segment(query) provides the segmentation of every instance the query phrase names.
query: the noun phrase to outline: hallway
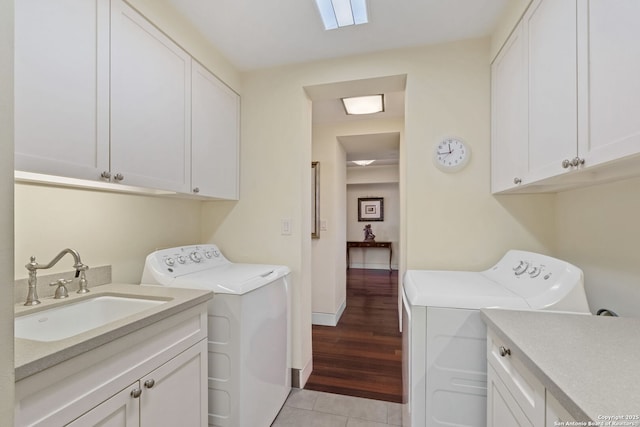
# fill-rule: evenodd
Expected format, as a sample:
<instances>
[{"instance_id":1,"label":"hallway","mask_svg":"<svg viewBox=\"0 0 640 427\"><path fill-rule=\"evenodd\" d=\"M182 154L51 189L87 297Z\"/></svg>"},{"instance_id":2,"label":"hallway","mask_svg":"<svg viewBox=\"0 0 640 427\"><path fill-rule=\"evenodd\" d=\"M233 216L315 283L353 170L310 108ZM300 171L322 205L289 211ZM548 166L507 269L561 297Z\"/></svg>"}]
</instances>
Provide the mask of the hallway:
<instances>
[{"instance_id":1,"label":"hallway","mask_svg":"<svg viewBox=\"0 0 640 427\"><path fill-rule=\"evenodd\" d=\"M402 340L398 325L397 303L398 279L398 271L359 269L348 269L347 274L347 305L337 327L313 325L313 371L306 385L305 389L400 403L402 399Z\"/></svg>"}]
</instances>

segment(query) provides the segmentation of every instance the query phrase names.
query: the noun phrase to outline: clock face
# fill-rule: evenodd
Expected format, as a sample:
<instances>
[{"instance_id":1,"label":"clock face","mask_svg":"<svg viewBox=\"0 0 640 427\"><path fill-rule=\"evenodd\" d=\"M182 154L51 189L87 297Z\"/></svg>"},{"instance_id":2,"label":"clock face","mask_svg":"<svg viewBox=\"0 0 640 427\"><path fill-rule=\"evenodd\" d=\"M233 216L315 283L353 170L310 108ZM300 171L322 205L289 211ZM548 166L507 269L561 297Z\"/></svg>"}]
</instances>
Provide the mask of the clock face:
<instances>
[{"instance_id":1,"label":"clock face","mask_svg":"<svg viewBox=\"0 0 640 427\"><path fill-rule=\"evenodd\" d=\"M470 150L465 142L458 138L446 138L436 145L434 153L434 164L442 170L448 172L453 172L462 169L468 162L470 158Z\"/></svg>"}]
</instances>

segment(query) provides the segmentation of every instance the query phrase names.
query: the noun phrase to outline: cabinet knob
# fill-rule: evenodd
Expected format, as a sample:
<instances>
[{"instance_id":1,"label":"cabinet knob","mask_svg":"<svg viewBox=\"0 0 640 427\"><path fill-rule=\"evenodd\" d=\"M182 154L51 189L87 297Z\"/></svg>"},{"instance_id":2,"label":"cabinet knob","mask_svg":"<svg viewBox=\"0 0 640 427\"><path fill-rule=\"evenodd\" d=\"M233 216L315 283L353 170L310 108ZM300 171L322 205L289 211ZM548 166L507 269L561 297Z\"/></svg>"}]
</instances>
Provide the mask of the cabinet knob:
<instances>
[{"instance_id":1,"label":"cabinet knob","mask_svg":"<svg viewBox=\"0 0 640 427\"><path fill-rule=\"evenodd\" d=\"M103 171L100 176L102 178L107 180L111 178L111 173L108 171Z\"/></svg>"},{"instance_id":2,"label":"cabinet knob","mask_svg":"<svg viewBox=\"0 0 640 427\"><path fill-rule=\"evenodd\" d=\"M122 174L118 173L114 176L114 179L117 181L121 181L125 178L124 177Z\"/></svg>"},{"instance_id":3,"label":"cabinet knob","mask_svg":"<svg viewBox=\"0 0 640 427\"><path fill-rule=\"evenodd\" d=\"M134 398L139 398L141 396L142 390L138 388L136 388L131 391L131 396Z\"/></svg>"},{"instance_id":4,"label":"cabinet knob","mask_svg":"<svg viewBox=\"0 0 640 427\"><path fill-rule=\"evenodd\" d=\"M193 187L193 193L197 193L196 194L200 192L200 191L199 187L195 187L194 189Z\"/></svg>"},{"instance_id":5,"label":"cabinet knob","mask_svg":"<svg viewBox=\"0 0 640 427\"><path fill-rule=\"evenodd\" d=\"M149 379L144 382L144 386L149 389L153 387L155 385L155 381L153 379Z\"/></svg>"},{"instance_id":6,"label":"cabinet knob","mask_svg":"<svg viewBox=\"0 0 640 427\"><path fill-rule=\"evenodd\" d=\"M521 178L517 177L515 177L513 181L514 185L515 183L516 185L521 184L522 181Z\"/></svg>"},{"instance_id":7,"label":"cabinet knob","mask_svg":"<svg viewBox=\"0 0 640 427\"><path fill-rule=\"evenodd\" d=\"M572 162L570 160L566 159L564 159L561 164L564 169L566 169L572 166Z\"/></svg>"},{"instance_id":8,"label":"cabinet knob","mask_svg":"<svg viewBox=\"0 0 640 427\"><path fill-rule=\"evenodd\" d=\"M499 353L501 357L506 357L507 355L511 355L511 351L510 349L503 346L500 346L499 349Z\"/></svg>"},{"instance_id":9,"label":"cabinet knob","mask_svg":"<svg viewBox=\"0 0 640 427\"><path fill-rule=\"evenodd\" d=\"M580 158L576 156L573 160L572 158L571 164L572 166L577 167L581 165L584 165L586 159Z\"/></svg>"}]
</instances>

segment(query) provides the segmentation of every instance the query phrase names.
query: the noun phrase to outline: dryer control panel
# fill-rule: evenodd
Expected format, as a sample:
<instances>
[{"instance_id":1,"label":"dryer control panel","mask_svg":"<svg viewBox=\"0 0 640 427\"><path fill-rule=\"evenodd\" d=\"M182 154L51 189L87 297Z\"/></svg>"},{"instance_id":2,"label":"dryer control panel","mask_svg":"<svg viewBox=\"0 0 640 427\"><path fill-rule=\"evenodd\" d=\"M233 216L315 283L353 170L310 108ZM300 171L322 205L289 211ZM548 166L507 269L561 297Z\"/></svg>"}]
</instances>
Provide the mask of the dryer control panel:
<instances>
[{"instance_id":1,"label":"dryer control panel","mask_svg":"<svg viewBox=\"0 0 640 427\"><path fill-rule=\"evenodd\" d=\"M185 246L158 250L147 256L145 270L150 269L165 276L176 277L187 274L196 273L200 271L225 265L230 263L220 251L216 245L212 244L203 245Z\"/></svg>"},{"instance_id":2,"label":"dryer control panel","mask_svg":"<svg viewBox=\"0 0 640 427\"><path fill-rule=\"evenodd\" d=\"M581 311L588 310L584 293L584 280L582 270L569 262L537 253L517 250L510 250L491 268L481 273L482 274L518 295L526 299L532 308L545 308L562 301L571 307L579 307Z\"/></svg>"}]
</instances>

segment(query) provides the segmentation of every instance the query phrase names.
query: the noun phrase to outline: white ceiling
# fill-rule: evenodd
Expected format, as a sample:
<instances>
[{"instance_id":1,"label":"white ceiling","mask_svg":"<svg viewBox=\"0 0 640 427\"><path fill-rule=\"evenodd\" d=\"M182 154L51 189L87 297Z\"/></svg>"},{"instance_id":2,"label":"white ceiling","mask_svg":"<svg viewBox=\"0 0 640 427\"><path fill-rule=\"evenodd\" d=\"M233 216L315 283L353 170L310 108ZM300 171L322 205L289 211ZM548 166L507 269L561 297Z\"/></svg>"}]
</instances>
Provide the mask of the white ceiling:
<instances>
[{"instance_id":1,"label":"white ceiling","mask_svg":"<svg viewBox=\"0 0 640 427\"><path fill-rule=\"evenodd\" d=\"M428 44L434 44L489 35L510 0L367 0L370 23L325 32L314 0L166 0L184 16L241 71L277 66ZM328 123L352 120L404 117L404 91L406 76L390 76L380 78L328 84L304 88L313 102L313 123ZM378 159L377 164L397 164L399 134L378 135L358 135L339 138L347 153L348 160L367 159ZM340 101L340 97L374 94L385 93L385 112L366 116L346 116Z\"/></svg>"},{"instance_id":2,"label":"white ceiling","mask_svg":"<svg viewBox=\"0 0 640 427\"><path fill-rule=\"evenodd\" d=\"M369 23L325 32L314 0L167 0L184 16L241 71L364 53L486 36L490 33L509 0L368 0Z\"/></svg>"}]
</instances>

